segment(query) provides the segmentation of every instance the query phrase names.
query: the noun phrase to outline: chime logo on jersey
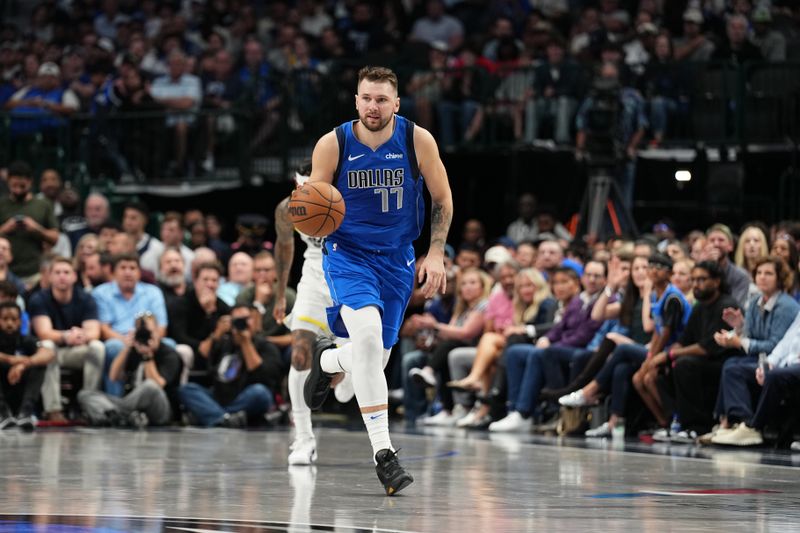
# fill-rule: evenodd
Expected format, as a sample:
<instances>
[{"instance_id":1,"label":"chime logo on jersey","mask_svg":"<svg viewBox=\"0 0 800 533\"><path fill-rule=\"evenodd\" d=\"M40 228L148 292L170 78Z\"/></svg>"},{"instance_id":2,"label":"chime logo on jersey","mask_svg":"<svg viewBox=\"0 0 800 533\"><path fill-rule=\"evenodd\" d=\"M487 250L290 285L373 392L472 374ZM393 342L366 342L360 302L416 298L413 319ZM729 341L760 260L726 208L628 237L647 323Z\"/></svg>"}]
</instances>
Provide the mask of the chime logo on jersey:
<instances>
[{"instance_id":1,"label":"chime logo on jersey","mask_svg":"<svg viewBox=\"0 0 800 533\"><path fill-rule=\"evenodd\" d=\"M353 189L362 189L392 187L399 187L403 185L404 181L404 168L383 169L348 170L347 174L348 188Z\"/></svg>"}]
</instances>

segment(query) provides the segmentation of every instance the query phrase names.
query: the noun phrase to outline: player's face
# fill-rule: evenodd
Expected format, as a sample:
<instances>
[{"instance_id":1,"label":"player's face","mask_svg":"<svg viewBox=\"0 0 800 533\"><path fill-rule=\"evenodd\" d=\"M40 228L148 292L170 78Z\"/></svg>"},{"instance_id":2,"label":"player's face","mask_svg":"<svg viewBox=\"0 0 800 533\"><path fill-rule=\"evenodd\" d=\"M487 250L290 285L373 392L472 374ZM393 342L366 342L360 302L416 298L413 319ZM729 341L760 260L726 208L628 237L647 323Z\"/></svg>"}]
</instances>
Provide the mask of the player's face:
<instances>
[{"instance_id":1,"label":"player's face","mask_svg":"<svg viewBox=\"0 0 800 533\"><path fill-rule=\"evenodd\" d=\"M398 111L400 102L395 88L389 82L373 82L365 79L359 84L356 98L356 107L360 121L369 131L376 132L383 130L390 122L394 113Z\"/></svg>"}]
</instances>

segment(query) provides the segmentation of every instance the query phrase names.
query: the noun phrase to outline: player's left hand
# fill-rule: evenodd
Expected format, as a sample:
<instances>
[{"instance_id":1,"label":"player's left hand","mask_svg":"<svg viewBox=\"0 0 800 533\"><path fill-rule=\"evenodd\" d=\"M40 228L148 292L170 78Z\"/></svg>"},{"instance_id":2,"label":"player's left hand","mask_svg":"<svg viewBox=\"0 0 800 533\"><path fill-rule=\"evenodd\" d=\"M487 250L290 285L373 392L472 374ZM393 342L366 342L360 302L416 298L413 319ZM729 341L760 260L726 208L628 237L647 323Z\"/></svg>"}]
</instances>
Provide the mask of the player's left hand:
<instances>
[{"instance_id":1,"label":"player's left hand","mask_svg":"<svg viewBox=\"0 0 800 533\"><path fill-rule=\"evenodd\" d=\"M273 312L273 317L278 324L283 324L285 318L286 310L286 301L285 297L276 297Z\"/></svg>"},{"instance_id":2,"label":"player's left hand","mask_svg":"<svg viewBox=\"0 0 800 533\"><path fill-rule=\"evenodd\" d=\"M437 292L445 293L447 280L446 278L443 255L429 252L423 262L419 272L419 282L424 283L421 288L424 296L427 299L432 298Z\"/></svg>"}]
</instances>

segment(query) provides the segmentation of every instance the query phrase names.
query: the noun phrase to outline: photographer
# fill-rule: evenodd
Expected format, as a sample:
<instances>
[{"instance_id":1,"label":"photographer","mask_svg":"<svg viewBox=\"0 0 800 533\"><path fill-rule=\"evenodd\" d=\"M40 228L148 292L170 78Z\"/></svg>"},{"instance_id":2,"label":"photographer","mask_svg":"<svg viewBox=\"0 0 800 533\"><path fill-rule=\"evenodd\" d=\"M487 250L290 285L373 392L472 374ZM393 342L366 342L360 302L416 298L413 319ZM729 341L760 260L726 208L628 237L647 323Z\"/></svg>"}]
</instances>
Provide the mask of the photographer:
<instances>
[{"instance_id":1,"label":"photographer","mask_svg":"<svg viewBox=\"0 0 800 533\"><path fill-rule=\"evenodd\" d=\"M231 316L220 317L213 334L208 362L213 382L211 390L194 383L189 383L181 387L179 393L182 404L195 424L206 427L245 427L248 421L264 415L274 404L272 391L279 385L284 373L280 355L276 347L257 332L261 315L252 305L238 304L232 309Z\"/></svg>"},{"instance_id":2,"label":"photographer","mask_svg":"<svg viewBox=\"0 0 800 533\"><path fill-rule=\"evenodd\" d=\"M607 61L602 66L598 76L594 80L590 96L583 101L576 117L576 157L581 160L587 156L597 162L613 161L618 170L615 177L624 206L629 212L632 208L636 167L637 148L644 135L647 124L642 96L634 89L620 85L619 66Z\"/></svg>"},{"instance_id":3,"label":"photographer","mask_svg":"<svg viewBox=\"0 0 800 533\"><path fill-rule=\"evenodd\" d=\"M135 319L135 330L125 337L124 346L111 365L110 379L123 383L125 395L121 398L96 391L82 390L78 395L78 400L91 425L130 426L140 428L150 425L166 425L172 417L169 397L174 395L181 371L180 357L175 350L161 342L161 332L153 313L146 312Z\"/></svg>"}]
</instances>

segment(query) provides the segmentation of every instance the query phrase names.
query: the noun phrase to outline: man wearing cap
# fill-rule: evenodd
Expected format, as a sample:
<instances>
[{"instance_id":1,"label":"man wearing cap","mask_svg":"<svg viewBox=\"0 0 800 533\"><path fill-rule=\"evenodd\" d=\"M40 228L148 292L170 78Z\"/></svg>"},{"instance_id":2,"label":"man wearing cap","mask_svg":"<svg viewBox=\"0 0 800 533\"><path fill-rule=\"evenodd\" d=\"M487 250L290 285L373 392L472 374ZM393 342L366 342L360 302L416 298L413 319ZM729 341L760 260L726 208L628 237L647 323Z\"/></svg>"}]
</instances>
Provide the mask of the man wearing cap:
<instances>
[{"instance_id":1,"label":"man wearing cap","mask_svg":"<svg viewBox=\"0 0 800 533\"><path fill-rule=\"evenodd\" d=\"M5 108L12 111L13 118L11 128L13 134L20 135L39 133L45 133L65 124L62 117L70 114L79 109L80 103L74 92L61 86L61 70L55 63L45 62L39 67L36 82L32 85L26 86L16 92L6 104Z\"/></svg>"},{"instance_id":2,"label":"man wearing cap","mask_svg":"<svg viewBox=\"0 0 800 533\"><path fill-rule=\"evenodd\" d=\"M729 254L733 251L735 242L732 232L728 226L719 223L711 226L706 232L707 242L704 252L705 252L704 260L710 260L718 263L723 274L723 278L733 297L743 309L747 307L747 299L750 282L750 278L744 270L733 263L729 258Z\"/></svg>"},{"instance_id":3,"label":"man wearing cap","mask_svg":"<svg viewBox=\"0 0 800 533\"><path fill-rule=\"evenodd\" d=\"M705 62L709 60L714 51L715 45L701 32L704 19L702 12L696 8L688 8L683 15L683 36L674 40L674 56L676 61L685 60L691 62Z\"/></svg>"},{"instance_id":4,"label":"man wearing cap","mask_svg":"<svg viewBox=\"0 0 800 533\"><path fill-rule=\"evenodd\" d=\"M645 66L654 54L655 39L659 32L657 26L651 22L643 22L636 28L637 38L623 46L625 57L625 63L638 75L643 74Z\"/></svg>"},{"instance_id":5,"label":"man wearing cap","mask_svg":"<svg viewBox=\"0 0 800 533\"><path fill-rule=\"evenodd\" d=\"M765 5L761 5L754 10L752 15L753 27L753 31L750 39L759 49L765 60L771 62L781 62L786 60L786 40L782 33L771 28L772 18L770 8Z\"/></svg>"}]
</instances>

